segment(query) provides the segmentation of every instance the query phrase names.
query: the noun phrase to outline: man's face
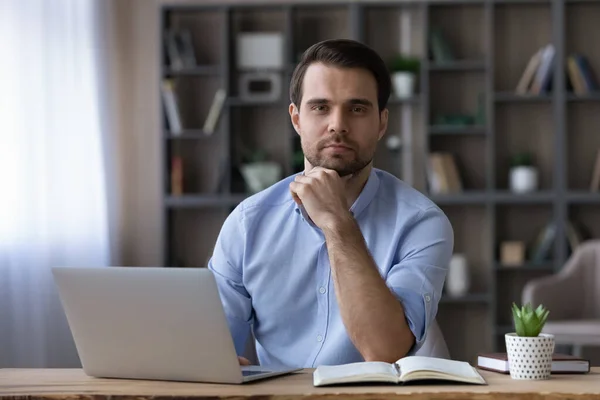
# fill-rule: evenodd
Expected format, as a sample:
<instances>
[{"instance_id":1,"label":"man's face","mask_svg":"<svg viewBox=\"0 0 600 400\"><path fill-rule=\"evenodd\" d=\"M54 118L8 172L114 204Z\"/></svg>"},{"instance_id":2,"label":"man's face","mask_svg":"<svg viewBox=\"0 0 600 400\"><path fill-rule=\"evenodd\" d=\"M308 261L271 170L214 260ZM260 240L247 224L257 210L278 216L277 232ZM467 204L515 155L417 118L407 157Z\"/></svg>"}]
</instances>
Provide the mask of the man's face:
<instances>
[{"instance_id":1,"label":"man's face","mask_svg":"<svg viewBox=\"0 0 600 400\"><path fill-rule=\"evenodd\" d=\"M376 80L367 69L351 68L343 69L314 62L307 69L303 80L302 98L299 110L294 104L290 104L290 113L294 127L301 138L301 144L305 157L312 167L319 166L337 171L340 176L357 173L372 161L378 142L385 133L387 126L388 112L386 108L380 115L378 107Z\"/></svg>"}]
</instances>

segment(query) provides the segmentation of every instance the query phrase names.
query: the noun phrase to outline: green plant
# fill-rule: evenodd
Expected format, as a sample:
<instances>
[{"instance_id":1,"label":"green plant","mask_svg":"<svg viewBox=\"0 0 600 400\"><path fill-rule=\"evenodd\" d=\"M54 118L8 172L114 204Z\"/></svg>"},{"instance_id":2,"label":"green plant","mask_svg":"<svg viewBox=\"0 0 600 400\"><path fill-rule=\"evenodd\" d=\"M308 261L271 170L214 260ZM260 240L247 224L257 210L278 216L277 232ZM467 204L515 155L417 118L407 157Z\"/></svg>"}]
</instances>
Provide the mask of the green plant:
<instances>
[{"instance_id":1,"label":"green plant","mask_svg":"<svg viewBox=\"0 0 600 400\"><path fill-rule=\"evenodd\" d=\"M390 63L390 70L393 72L408 72L418 74L420 70L420 59L416 57L405 56L401 55L396 55L398 56L393 57Z\"/></svg>"},{"instance_id":2,"label":"green plant","mask_svg":"<svg viewBox=\"0 0 600 400\"><path fill-rule=\"evenodd\" d=\"M550 310L545 309L543 305L541 304L534 310L529 303L519 308L514 302L512 305L512 311L516 334L522 337L537 337L545 324Z\"/></svg>"},{"instance_id":3,"label":"green plant","mask_svg":"<svg viewBox=\"0 0 600 400\"><path fill-rule=\"evenodd\" d=\"M510 162L511 167L528 166L532 166L533 164L533 157L531 153L526 152L522 152L522 153L515 154L515 155L511 157Z\"/></svg>"}]
</instances>

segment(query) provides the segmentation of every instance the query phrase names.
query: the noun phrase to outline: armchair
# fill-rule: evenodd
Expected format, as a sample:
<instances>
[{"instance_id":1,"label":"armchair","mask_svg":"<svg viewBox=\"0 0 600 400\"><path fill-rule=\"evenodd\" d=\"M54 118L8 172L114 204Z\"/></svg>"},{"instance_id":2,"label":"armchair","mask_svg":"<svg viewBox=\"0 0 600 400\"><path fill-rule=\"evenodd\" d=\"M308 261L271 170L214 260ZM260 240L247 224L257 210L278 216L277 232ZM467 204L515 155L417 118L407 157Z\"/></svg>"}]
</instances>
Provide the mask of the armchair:
<instances>
[{"instance_id":1,"label":"armchair","mask_svg":"<svg viewBox=\"0 0 600 400\"><path fill-rule=\"evenodd\" d=\"M522 304L530 303L535 307L541 303L550 310L548 320L542 332L554 335L556 344L572 346L574 355L581 355L582 346L600 346L600 240L591 240L581 244L573 253L561 271L555 274L529 281L525 286L522 293Z\"/></svg>"}]
</instances>

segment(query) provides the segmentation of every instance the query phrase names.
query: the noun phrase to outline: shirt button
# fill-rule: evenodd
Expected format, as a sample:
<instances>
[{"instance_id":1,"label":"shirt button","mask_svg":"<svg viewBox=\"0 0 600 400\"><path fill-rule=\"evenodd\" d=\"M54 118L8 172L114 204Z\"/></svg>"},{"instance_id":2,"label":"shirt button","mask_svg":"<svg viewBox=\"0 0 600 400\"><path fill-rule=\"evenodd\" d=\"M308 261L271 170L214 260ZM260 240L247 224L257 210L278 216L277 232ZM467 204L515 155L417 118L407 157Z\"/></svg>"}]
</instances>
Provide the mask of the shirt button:
<instances>
[{"instance_id":1,"label":"shirt button","mask_svg":"<svg viewBox=\"0 0 600 400\"><path fill-rule=\"evenodd\" d=\"M320 293L323 294L327 291L326 290L324 287L320 287L319 290Z\"/></svg>"},{"instance_id":2,"label":"shirt button","mask_svg":"<svg viewBox=\"0 0 600 400\"><path fill-rule=\"evenodd\" d=\"M322 342L323 338L321 335L317 335L317 340L318 342Z\"/></svg>"},{"instance_id":3,"label":"shirt button","mask_svg":"<svg viewBox=\"0 0 600 400\"><path fill-rule=\"evenodd\" d=\"M428 302L430 302L431 299L430 295L425 295L425 300Z\"/></svg>"}]
</instances>

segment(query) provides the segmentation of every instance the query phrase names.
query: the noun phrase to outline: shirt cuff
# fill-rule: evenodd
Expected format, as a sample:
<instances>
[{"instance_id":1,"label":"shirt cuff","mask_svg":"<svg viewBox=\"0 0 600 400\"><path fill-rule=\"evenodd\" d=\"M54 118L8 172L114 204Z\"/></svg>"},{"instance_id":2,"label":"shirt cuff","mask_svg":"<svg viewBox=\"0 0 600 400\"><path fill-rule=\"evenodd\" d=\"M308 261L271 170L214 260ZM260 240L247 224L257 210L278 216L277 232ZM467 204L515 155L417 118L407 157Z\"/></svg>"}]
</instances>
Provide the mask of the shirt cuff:
<instances>
[{"instance_id":1,"label":"shirt cuff","mask_svg":"<svg viewBox=\"0 0 600 400\"><path fill-rule=\"evenodd\" d=\"M421 348L427 337L427 331L430 324L430 318L432 311L433 299L431 293L424 293L422 294L412 290L400 287L392 287L391 290L395 296L402 304L409 327L415 338L415 342L413 346L407 354L407 356L413 355Z\"/></svg>"}]
</instances>

